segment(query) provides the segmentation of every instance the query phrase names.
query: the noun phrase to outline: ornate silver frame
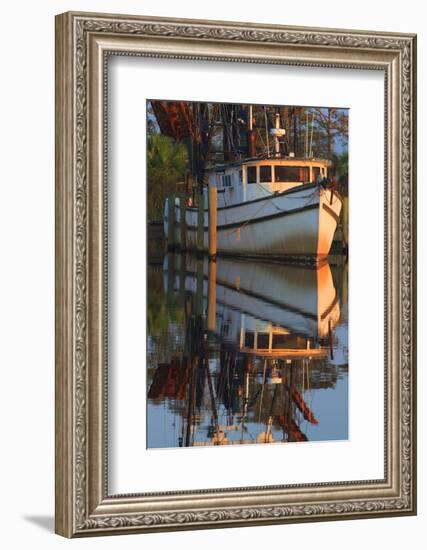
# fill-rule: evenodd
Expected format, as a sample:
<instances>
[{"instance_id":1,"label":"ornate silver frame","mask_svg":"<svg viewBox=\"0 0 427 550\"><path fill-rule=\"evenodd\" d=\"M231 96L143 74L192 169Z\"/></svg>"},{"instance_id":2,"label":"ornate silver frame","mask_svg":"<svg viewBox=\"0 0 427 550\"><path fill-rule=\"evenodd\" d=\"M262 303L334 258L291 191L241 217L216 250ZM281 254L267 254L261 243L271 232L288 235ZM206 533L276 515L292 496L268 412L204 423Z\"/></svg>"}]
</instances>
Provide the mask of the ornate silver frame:
<instances>
[{"instance_id":1,"label":"ornate silver frame","mask_svg":"<svg viewBox=\"0 0 427 550\"><path fill-rule=\"evenodd\" d=\"M416 514L416 321L416 251L415 183L416 35L306 28L209 21L200 21L82 13L66 13L56 17L56 441L56 532L66 537L282 523ZM383 480L291 486L174 492L138 495L108 495L106 480L106 324L105 251L106 60L108 55L135 55L237 62L294 64L302 66L361 68L385 71L386 256L386 354L385 377L386 399L385 476Z\"/></svg>"}]
</instances>

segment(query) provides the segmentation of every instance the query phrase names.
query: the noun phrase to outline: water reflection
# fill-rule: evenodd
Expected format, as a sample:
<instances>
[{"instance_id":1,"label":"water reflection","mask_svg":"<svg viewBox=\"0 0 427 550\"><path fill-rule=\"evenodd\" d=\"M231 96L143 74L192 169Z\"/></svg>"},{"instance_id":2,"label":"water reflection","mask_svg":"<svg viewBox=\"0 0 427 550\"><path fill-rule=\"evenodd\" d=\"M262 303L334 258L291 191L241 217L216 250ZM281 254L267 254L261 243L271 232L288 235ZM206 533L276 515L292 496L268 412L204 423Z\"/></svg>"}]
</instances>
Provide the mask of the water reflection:
<instances>
[{"instance_id":1,"label":"water reflection","mask_svg":"<svg viewBox=\"0 0 427 550\"><path fill-rule=\"evenodd\" d=\"M167 254L162 266L150 266L148 277L148 447L165 447L344 439L348 437L348 386L346 276L346 266L335 269L335 282L328 262L317 268L216 258L215 262L189 255Z\"/></svg>"}]
</instances>

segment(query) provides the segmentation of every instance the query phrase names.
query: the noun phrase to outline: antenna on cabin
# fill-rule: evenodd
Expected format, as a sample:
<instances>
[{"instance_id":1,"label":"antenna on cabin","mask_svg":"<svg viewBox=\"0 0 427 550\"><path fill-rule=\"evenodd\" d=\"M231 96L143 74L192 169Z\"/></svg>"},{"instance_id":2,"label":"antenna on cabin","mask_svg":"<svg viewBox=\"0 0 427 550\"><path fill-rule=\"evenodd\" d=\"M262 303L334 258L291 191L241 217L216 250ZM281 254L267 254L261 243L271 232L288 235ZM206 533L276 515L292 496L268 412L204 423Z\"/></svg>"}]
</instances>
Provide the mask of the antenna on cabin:
<instances>
[{"instance_id":1,"label":"antenna on cabin","mask_svg":"<svg viewBox=\"0 0 427 550\"><path fill-rule=\"evenodd\" d=\"M274 138L274 156L279 157L280 157L280 137L283 140L286 135L286 131L284 128L280 128L280 113L276 113L275 118L275 128L271 128L270 131L271 136Z\"/></svg>"}]
</instances>

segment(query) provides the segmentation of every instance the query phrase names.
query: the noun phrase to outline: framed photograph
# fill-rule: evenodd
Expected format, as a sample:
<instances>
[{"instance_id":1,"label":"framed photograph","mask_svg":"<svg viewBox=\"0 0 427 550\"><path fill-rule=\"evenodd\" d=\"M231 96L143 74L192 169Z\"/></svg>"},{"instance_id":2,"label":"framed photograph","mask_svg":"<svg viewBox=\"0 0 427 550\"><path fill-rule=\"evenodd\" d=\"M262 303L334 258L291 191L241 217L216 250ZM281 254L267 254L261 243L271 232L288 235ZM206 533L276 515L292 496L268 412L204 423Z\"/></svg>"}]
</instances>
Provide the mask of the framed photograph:
<instances>
[{"instance_id":1,"label":"framed photograph","mask_svg":"<svg viewBox=\"0 0 427 550\"><path fill-rule=\"evenodd\" d=\"M416 36L409 34L340 30L69 12L56 17L56 533L68 537L406 515L416 514L416 190L415 186Z\"/></svg>"}]
</instances>

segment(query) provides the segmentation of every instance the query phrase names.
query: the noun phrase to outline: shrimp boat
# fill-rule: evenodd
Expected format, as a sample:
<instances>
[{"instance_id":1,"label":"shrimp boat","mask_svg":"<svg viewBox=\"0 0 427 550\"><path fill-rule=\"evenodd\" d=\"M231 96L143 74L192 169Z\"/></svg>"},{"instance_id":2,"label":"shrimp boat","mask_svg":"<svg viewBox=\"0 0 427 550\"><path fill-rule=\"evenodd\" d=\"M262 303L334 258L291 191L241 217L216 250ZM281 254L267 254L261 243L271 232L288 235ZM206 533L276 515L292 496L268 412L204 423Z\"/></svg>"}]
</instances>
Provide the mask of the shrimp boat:
<instances>
[{"instance_id":1,"label":"shrimp boat","mask_svg":"<svg viewBox=\"0 0 427 550\"><path fill-rule=\"evenodd\" d=\"M318 158L296 157L288 151L284 138L286 131L279 127L281 117L276 117L276 128L271 128L269 134L274 146L272 153L256 156L254 147L248 151L254 155L238 161L206 167L203 177L207 183L201 197L204 206L202 217L201 208L180 204L180 199L174 199L174 232L170 232L169 224L171 213L171 205L165 204L164 226L165 236L173 235L174 243L183 249L194 250L202 248L207 252L209 243L209 188L217 188L217 216L216 231L217 253L261 258L308 259L316 263L327 258L330 251L335 231L340 218L342 199L328 178L328 170L331 166L331 161ZM200 230L203 216L203 238Z\"/></svg>"}]
</instances>

